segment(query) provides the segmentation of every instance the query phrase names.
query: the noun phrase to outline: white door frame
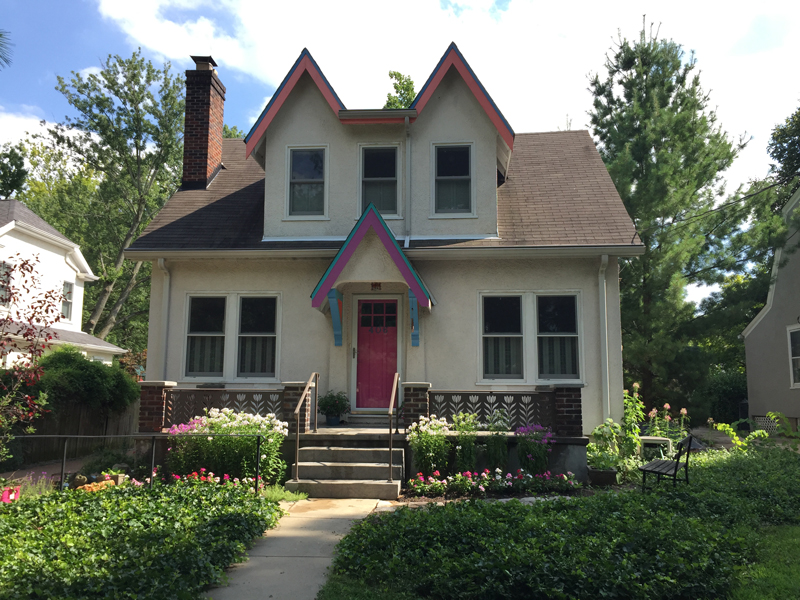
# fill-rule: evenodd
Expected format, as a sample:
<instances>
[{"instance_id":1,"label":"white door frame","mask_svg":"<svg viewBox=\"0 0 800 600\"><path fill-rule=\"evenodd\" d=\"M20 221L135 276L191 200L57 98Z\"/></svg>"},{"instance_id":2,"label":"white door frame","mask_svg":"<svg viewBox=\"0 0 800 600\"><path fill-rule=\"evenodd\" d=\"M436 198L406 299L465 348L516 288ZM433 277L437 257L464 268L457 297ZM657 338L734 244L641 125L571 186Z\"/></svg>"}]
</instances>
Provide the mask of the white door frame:
<instances>
[{"instance_id":1,"label":"white door frame","mask_svg":"<svg viewBox=\"0 0 800 600\"><path fill-rule=\"evenodd\" d=\"M358 301L374 299L397 299L397 363L396 372L402 375L404 366L405 348L405 339L407 332L405 328L405 313L404 294L374 293L376 294L353 294L351 305L351 349L347 355L350 362L350 395L351 411L362 413L385 413L387 409L356 409L357 361L356 357L358 350ZM400 399L396 397L395 406L397 407Z\"/></svg>"}]
</instances>

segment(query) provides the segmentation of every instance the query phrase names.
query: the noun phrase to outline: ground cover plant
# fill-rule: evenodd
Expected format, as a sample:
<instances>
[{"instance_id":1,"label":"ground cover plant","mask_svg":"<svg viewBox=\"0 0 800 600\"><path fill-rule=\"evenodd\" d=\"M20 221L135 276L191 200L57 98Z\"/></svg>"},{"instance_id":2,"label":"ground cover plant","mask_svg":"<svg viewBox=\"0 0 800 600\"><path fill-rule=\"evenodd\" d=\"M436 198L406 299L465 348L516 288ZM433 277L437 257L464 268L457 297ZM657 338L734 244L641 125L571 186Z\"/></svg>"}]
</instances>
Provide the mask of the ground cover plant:
<instances>
[{"instance_id":1,"label":"ground cover plant","mask_svg":"<svg viewBox=\"0 0 800 600\"><path fill-rule=\"evenodd\" d=\"M401 509L396 512L376 514L356 525L339 544L333 568L340 585L343 577L360 586L387 590L400 589L423 598L649 598L724 598L757 555L758 532L762 525L800 524L800 456L789 450L771 447L692 454L692 477L690 485L662 485L649 494L633 491L537 502L529 506L513 500L505 503L478 501L453 502L420 510Z\"/></svg>"},{"instance_id":2,"label":"ground cover plant","mask_svg":"<svg viewBox=\"0 0 800 600\"><path fill-rule=\"evenodd\" d=\"M223 569L243 556L246 544L276 524L282 512L276 503L255 495L242 483L215 484L214 479L185 478L175 484L148 486L130 484L110 487L91 493L76 490L50 493L36 498L0 505L0 537L4 540L0 560L0 595L5 599L59 598L86 599L96 598L179 599L199 598L203 589L224 579Z\"/></svg>"}]
</instances>

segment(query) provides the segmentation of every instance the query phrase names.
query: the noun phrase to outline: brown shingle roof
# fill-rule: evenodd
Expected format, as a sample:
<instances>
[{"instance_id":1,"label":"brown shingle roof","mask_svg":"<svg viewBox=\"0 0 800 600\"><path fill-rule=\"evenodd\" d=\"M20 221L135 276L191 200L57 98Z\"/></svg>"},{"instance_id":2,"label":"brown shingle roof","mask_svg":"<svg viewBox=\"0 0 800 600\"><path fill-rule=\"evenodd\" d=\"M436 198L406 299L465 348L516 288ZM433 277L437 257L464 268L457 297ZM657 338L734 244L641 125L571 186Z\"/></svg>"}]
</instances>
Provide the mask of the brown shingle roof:
<instances>
[{"instance_id":1,"label":"brown shingle roof","mask_svg":"<svg viewBox=\"0 0 800 600\"><path fill-rule=\"evenodd\" d=\"M16 221L36 228L52 235L66 242L72 243L69 239L36 214L25 205L18 201L13 199L0 200L0 227L4 226L13 221Z\"/></svg>"},{"instance_id":2,"label":"brown shingle roof","mask_svg":"<svg viewBox=\"0 0 800 600\"><path fill-rule=\"evenodd\" d=\"M432 242L419 240L411 244L413 248L435 247L526 247L640 245L630 219L587 130L564 132L517 134L505 183L498 188L498 240ZM223 145L223 168L206 190L178 190L132 246L131 250L214 250L339 248L339 242L262 242L263 228L264 172L253 158L244 159L245 149L241 139L225 139Z\"/></svg>"}]
</instances>

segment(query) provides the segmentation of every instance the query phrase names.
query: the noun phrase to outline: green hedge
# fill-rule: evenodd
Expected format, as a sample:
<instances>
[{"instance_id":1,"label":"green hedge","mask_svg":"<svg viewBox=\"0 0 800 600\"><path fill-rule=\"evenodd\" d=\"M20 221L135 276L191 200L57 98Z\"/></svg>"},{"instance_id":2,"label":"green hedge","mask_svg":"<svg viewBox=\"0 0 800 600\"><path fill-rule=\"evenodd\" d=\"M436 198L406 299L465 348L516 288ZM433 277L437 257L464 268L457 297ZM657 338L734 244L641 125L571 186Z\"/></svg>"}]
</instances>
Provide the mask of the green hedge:
<instances>
[{"instance_id":1,"label":"green hedge","mask_svg":"<svg viewBox=\"0 0 800 600\"><path fill-rule=\"evenodd\" d=\"M514 500L507 503L465 502L374 515L354 527L338 545L333 572L382 589L406 590L425 598L575 598L724 598L743 566L754 557L754 532L761 523L800 523L800 456L790 451L774 449L760 451L711 453L694 459L690 486L664 486L648 495L637 491L601 494L586 498L541 501L529 507Z\"/></svg>"},{"instance_id":2,"label":"green hedge","mask_svg":"<svg viewBox=\"0 0 800 600\"><path fill-rule=\"evenodd\" d=\"M180 599L198 598L204 588L223 579L223 569L244 555L246 544L277 524L281 511L276 504L255 496L240 486L179 483L171 486L157 485L153 488L125 485L91 493L78 490L53 493L33 499L0 505L0 539L4 540L0 559L0 597L7 599L56 598L85 599L105 598Z\"/></svg>"}]
</instances>

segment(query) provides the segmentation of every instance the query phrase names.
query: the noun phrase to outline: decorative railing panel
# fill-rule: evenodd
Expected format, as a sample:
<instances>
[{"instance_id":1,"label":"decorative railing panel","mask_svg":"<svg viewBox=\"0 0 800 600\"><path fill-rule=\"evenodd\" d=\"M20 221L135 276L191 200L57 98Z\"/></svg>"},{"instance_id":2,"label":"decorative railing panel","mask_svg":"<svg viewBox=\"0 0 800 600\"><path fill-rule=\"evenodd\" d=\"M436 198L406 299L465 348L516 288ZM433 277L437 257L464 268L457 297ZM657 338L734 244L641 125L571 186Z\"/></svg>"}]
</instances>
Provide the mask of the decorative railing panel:
<instances>
[{"instance_id":1,"label":"decorative railing panel","mask_svg":"<svg viewBox=\"0 0 800 600\"><path fill-rule=\"evenodd\" d=\"M505 410L510 422L512 430L527 424L534 423L548 427L553 427L555 420L555 394L546 392L494 392L472 391L441 391L431 390L428 395L430 414L446 418L452 423L452 416L460 412L475 413L481 423L487 422L491 414L499 409Z\"/></svg>"},{"instance_id":2,"label":"decorative railing panel","mask_svg":"<svg viewBox=\"0 0 800 600\"><path fill-rule=\"evenodd\" d=\"M263 416L272 413L284 420L283 409L283 390L227 389L213 389L201 388L183 389L173 388L165 390L165 427L170 427L174 424L186 423L196 416L202 415L206 409L217 408L230 408L238 412L244 412Z\"/></svg>"}]
</instances>

